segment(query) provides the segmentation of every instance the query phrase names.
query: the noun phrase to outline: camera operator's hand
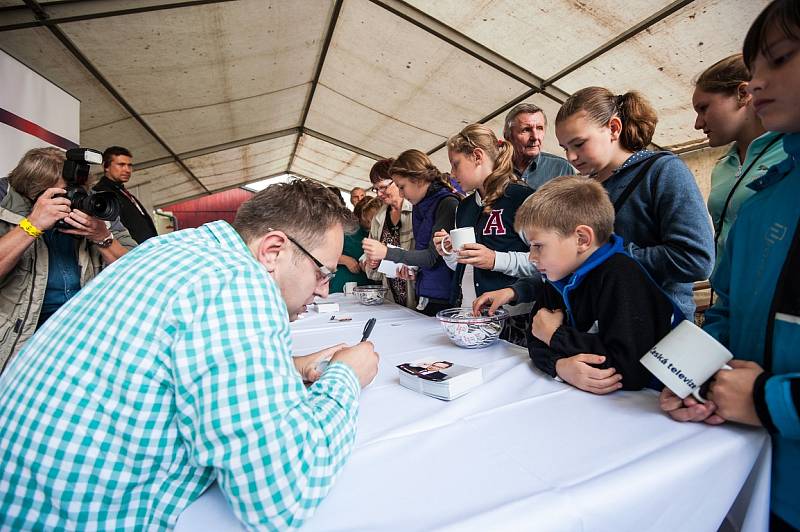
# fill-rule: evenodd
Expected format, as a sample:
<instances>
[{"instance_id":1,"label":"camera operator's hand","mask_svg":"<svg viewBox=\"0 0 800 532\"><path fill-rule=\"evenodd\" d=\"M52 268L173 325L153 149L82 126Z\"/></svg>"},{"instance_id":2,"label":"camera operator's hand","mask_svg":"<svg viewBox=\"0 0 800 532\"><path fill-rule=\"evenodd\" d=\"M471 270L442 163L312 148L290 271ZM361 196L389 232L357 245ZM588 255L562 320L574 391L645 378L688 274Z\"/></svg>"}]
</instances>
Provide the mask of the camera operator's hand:
<instances>
[{"instance_id":1,"label":"camera operator's hand","mask_svg":"<svg viewBox=\"0 0 800 532\"><path fill-rule=\"evenodd\" d=\"M31 212L27 217L31 224L38 229L43 231L52 228L58 221L63 219L69 215L70 211L70 201L64 197L53 197L56 195L65 194L66 190L59 188L49 188L40 195L34 204Z\"/></svg>"},{"instance_id":2,"label":"camera operator's hand","mask_svg":"<svg viewBox=\"0 0 800 532\"><path fill-rule=\"evenodd\" d=\"M101 242L107 238L111 233L105 222L97 218L88 215L77 209L72 211L64 219L65 223L73 227L75 229L59 229L64 233L83 237L93 242Z\"/></svg>"}]
</instances>

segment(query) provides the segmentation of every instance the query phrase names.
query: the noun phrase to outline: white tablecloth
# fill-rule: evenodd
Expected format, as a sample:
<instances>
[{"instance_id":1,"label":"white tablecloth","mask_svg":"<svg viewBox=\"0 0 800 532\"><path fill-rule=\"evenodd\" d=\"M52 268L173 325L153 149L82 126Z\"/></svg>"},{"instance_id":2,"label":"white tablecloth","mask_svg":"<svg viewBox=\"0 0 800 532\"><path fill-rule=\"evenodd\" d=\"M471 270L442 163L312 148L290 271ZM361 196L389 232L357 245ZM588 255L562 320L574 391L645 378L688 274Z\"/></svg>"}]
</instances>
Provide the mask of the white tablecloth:
<instances>
[{"instance_id":1,"label":"white tablecloth","mask_svg":"<svg viewBox=\"0 0 800 532\"><path fill-rule=\"evenodd\" d=\"M531 366L526 350L501 342L480 350L465 350L450 344L436 321L395 305L361 307L351 297L337 296L343 314L352 315L353 322L329 322L330 315L311 313L293 324L295 353L304 354L338 342L357 343L366 320L372 316L379 318L371 338L382 358L376 381L362 393L356 448L332 490L305 528L309 530L405 530L700 531L730 530L763 531L767 527L771 446L765 431L731 425L717 427L673 421L659 411L655 392L617 392L608 396L594 396L550 379ZM400 387L395 365L426 355L483 368L485 384L453 402L443 402ZM241 529L216 484L180 516L177 531Z\"/></svg>"}]
</instances>

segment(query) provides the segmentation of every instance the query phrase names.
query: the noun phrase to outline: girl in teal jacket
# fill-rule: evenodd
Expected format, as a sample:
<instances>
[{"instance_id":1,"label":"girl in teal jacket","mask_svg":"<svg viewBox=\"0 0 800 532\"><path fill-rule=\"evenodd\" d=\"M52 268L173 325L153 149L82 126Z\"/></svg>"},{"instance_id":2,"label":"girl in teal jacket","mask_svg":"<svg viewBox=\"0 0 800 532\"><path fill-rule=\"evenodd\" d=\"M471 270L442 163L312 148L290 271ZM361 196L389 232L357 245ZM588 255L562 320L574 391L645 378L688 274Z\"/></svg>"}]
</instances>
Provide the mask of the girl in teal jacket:
<instances>
[{"instance_id":1,"label":"girl in teal jacket","mask_svg":"<svg viewBox=\"0 0 800 532\"><path fill-rule=\"evenodd\" d=\"M733 421L766 428L773 437L773 456L770 529L775 530L800 530L800 347L800 166L800 3L795 0L777 0L769 5L755 21L745 40L744 58L753 75L749 88L756 111L767 130L786 133L783 146L789 157L769 169L767 173L749 185L756 193L744 203L729 235L724 252L712 281L719 297L715 305L707 311L704 328L732 351L735 357L731 364L733 371L719 371L711 385L707 404L698 404L690 397L682 402L666 389L661 396L661 405L673 418L684 421L705 421L712 424Z\"/></svg>"}]
</instances>

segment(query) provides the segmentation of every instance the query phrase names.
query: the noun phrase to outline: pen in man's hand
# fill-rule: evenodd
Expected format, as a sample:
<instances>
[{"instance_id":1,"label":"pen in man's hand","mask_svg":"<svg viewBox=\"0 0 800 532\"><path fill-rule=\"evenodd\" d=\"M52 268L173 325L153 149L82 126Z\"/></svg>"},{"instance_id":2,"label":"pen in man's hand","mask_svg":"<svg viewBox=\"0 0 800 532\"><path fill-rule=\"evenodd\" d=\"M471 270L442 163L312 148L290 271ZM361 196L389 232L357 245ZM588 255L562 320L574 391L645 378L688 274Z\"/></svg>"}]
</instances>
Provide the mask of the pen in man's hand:
<instances>
[{"instance_id":1,"label":"pen in man's hand","mask_svg":"<svg viewBox=\"0 0 800 532\"><path fill-rule=\"evenodd\" d=\"M362 336L360 342L364 342L368 339L372 331L376 321L376 318L370 318L367 322L364 328Z\"/></svg>"}]
</instances>

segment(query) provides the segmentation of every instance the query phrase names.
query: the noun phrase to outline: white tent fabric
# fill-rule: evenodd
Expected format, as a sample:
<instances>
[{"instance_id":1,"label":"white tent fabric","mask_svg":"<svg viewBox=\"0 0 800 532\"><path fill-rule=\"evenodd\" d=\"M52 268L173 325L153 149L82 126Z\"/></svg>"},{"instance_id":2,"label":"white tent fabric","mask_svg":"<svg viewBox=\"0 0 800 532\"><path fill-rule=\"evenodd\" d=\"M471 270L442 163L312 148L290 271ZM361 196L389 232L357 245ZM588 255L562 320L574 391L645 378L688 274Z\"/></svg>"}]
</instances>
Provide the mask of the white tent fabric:
<instances>
[{"instance_id":1,"label":"white tent fabric","mask_svg":"<svg viewBox=\"0 0 800 532\"><path fill-rule=\"evenodd\" d=\"M483 121L501 135L503 115L515 104L526 100L542 107L552 121L561 101L583 86L602 85L616 92L640 89L659 111L660 121L653 143L680 151L705 147L702 133L693 130L692 81L706 66L740 49L745 30L767 2L763 0L596 0L587 3L568 0L405 0L112 0L24 1L0 0L0 48L81 100L81 145L102 149L112 144L130 148L137 166L131 184L156 207L289 172L348 189L368 185L368 171L374 161L414 147L430 153L441 169L449 169L444 141L470 122ZM560 154L550 123L544 150Z\"/></svg>"}]
</instances>

